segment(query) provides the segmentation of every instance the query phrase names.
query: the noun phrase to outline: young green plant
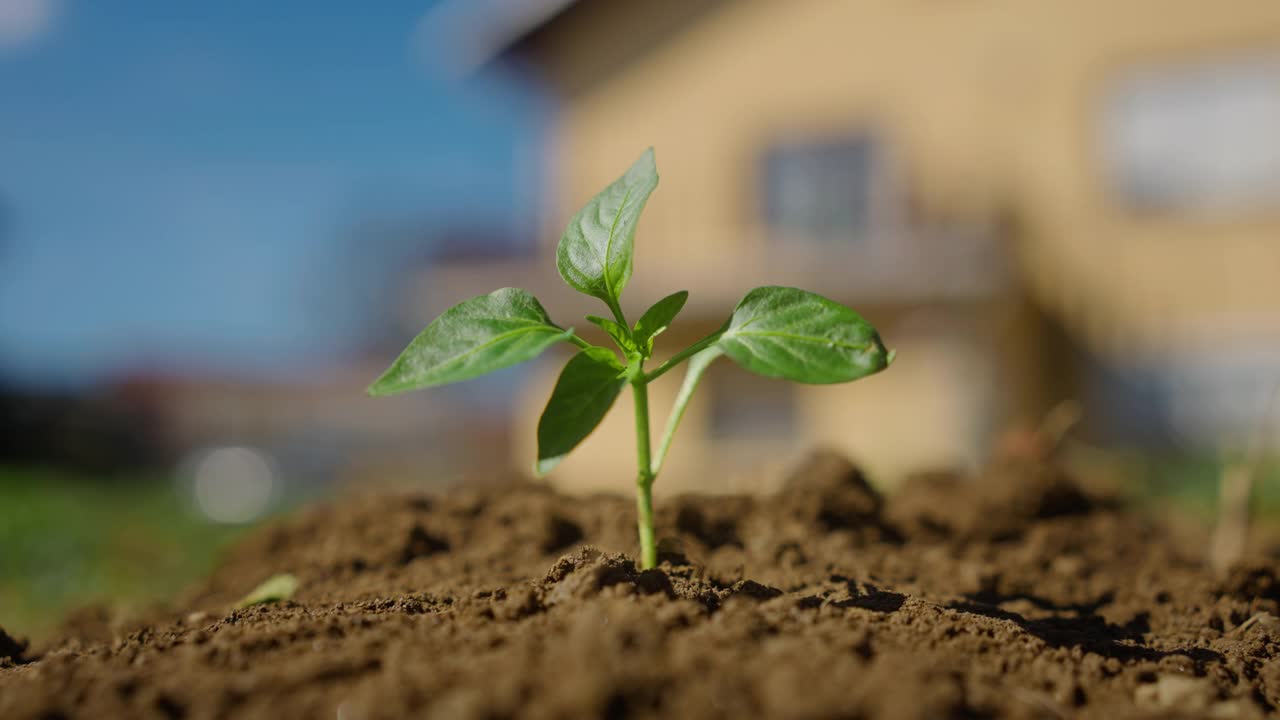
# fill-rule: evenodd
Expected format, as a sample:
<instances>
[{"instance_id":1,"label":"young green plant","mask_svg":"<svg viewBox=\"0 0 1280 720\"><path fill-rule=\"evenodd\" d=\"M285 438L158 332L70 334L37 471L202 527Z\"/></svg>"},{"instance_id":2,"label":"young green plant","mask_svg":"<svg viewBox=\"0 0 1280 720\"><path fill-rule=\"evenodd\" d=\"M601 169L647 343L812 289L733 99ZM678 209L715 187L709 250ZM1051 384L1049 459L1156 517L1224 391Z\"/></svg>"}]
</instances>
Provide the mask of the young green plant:
<instances>
[{"instance_id":1,"label":"young green plant","mask_svg":"<svg viewBox=\"0 0 1280 720\"><path fill-rule=\"evenodd\" d=\"M573 217L559 243L555 259L560 276L572 288L603 301L612 317L586 316L612 339L617 351L592 344L553 322L537 299L525 290L505 288L465 301L444 312L423 331L369 389L371 395L382 396L470 379L532 359L554 344L568 342L580 348L562 370L538 424L536 473L545 476L598 426L624 388L631 386L634 397L637 464L636 489L641 567L652 568L657 563L651 490L691 396L709 365L725 356L753 373L812 385L849 382L885 369L893 359L875 329L851 309L813 293L795 288L768 286L749 291L721 327L647 371L644 364L653 357L655 339L666 330L684 306L689 292L682 290L659 300L632 324L626 319L619 299L632 274L636 230L642 210L659 182L652 148ZM654 453L650 435L648 384L688 360L686 375Z\"/></svg>"}]
</instances>

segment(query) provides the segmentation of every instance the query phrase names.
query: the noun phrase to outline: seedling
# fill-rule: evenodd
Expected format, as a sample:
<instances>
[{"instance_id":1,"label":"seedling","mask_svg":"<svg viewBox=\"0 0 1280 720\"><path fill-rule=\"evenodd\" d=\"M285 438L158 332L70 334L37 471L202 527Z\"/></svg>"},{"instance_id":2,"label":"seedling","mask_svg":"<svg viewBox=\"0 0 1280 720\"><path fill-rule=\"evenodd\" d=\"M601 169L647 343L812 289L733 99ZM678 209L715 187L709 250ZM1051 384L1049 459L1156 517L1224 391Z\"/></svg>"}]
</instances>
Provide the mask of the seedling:
<instances>
[{"instance_id":1,"label":"seedling","mask_svg":"<svg viewBox=\"0 0 1280 720\"><path fill-rule=\"evenodd\" d=\"M525 290L505 288L456 304L425 328L368 391L371 395L382 396L470 379L532 359L557 342L571 343L581 350L564 366L538 424L536 474L545 476L598 426L622 390L629 385L634 395L637 460L637 509L642 568L656 566L651 491L691 397L707 368L723 355L756 374L810 384L844 383L878 372L890 364L895 353L886 350L876 330L851 309L813 293L794 288L770 286L750 290L720 328L646 371L645 363L654 356L654 340L665 331L686 303L688 291L674 292L647 309L633 325L626 320L619 299L632 274L635 234L642 210L659 181L651 148L628 171L598 194L572 218L557 247L556 260L560 276L572 288L603 301L613 318L586 316L613 340L617 351L591 344L552 321L537 299ZM651 448L648 385L687 360L689 365L655 454Z\"/></svg>"},{"instance_id":2,"label":"seedling","mask_svg":"<svg viewBox=\"0 0 1280 720\"><path fill-rule=\"evenodd\" d=\"M257 605L279 602L290 599L298 587L298 581L294 575L287 573L273 575L264 581L238 601L235 606L237 610Z\"/></svg>"}]
</instances>

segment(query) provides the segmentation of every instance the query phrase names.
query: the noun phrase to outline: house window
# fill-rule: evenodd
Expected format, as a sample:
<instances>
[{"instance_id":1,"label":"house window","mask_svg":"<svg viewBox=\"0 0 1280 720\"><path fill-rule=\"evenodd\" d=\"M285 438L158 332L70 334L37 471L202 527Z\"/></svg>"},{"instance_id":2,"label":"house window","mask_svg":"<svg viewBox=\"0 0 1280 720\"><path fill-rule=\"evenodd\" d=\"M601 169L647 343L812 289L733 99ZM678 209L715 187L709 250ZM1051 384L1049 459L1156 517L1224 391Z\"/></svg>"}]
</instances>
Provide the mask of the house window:
<instances>
[{"instance_id":1,"label":"house window","mask_svg":"<svg viewBox=\"0 0 1280 720\"><path fill-rule=\"evenodd\" d=\"M762 160L762 205L765 222L779 236L824 241L846 241L866 236L874 227L877 208L876 196L883 172L882 147L870 134L831 138L789 138L766 147Z\"/></svg>"},{"instance_id":2,"label":"house window","mask_svg":"<svg viewBox=\"0 0 1280 720\"><path fill-rule=\"evenodd\" d=\"M1101 147L1108 184L1126 203L1143 210L1222 214L1280 205L1280 51L1248 55L1193 65L1132 70L1112 83L1104 101L1101 123Z\"/></svg>"}]
</instances>

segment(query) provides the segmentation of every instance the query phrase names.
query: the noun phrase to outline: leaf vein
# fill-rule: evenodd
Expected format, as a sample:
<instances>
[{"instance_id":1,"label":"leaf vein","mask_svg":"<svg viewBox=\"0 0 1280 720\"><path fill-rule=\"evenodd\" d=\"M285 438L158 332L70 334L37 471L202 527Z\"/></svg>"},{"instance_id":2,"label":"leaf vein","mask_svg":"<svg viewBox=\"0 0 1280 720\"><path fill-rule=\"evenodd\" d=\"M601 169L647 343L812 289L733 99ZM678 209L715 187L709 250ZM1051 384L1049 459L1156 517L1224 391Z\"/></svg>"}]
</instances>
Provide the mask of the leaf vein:
<instances>
[{"instance_id":1,"label":"leaf vein","mask_svg":"<svg viewBox=\"0 0 1280 720\"><path fill-rule=\"evenodd\" d=\"M745 331L735 330L725 334L729 337L774 337L817 344L836 346L855 351L865 351L871 343L864 343L856 345L837 340L812 336L805 336L777 331Z\"/></svg>"},{"instance_id":2,"label":"leaf vein","mask_svg":"<svg viewBox=\"0 0 1280 720\"><path fill-rule=\"evenodd\" d=\"M610 257L618 223L627 206L632 191L632 187L627 187L625 191L622 199L611 223L602 263L602 267L606 290L609 294L616 297L610 277L609 257Z\"/></svg>"},{"instance_id":3,"label":"leaf vein","mask_svg":"<svg viewBox=\"0 0 1280 720\"><path fill-rule=\"evenodd\" d=\"M497 343L515 335L536 332L540 330L547 332L555 332L560 329L539 324L532 327L518 328L497 335L485 342L459 354L436 363L429 371L438 371L448 365L458 363L473 355L493 346ZM556 334L567 332L568 331L560 331Z\"/></svg>"}]
</instances>

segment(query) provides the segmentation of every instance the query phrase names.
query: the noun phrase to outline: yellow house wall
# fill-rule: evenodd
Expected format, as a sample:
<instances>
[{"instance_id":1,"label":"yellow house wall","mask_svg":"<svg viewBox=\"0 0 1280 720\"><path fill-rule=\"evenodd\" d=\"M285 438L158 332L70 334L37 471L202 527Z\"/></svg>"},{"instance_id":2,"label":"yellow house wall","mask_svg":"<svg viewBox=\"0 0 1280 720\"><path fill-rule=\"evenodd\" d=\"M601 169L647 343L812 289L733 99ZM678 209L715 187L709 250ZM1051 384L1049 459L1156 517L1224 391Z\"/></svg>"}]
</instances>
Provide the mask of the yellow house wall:
<instances>
[{"instance_id":1,"label":"yellow house wall","mask_svg":"<svg viewBox=\"0 0 1280 720\"><path fill-rule=\"evenodd\" d=\"M560 222L647 145L657 146L663 183L647 209L636 273L653 272L674 257L714 265L725 251L764 243L756 212L757 162L764 142L783 133L873 127L888 141L922 207L981 219L1011 208L1028 224L1029 241L1022 248L1028 271L1046 299L1101 343L1120 342L1142 327L1150 345L1176 340L1188 322L1221 329L1214 317L1280 309L1280 290L1273 287L1280 262L1277 213L1215 221L1143 217L1118 206L1103 194L1095 125L1110 74L1139 64L1211 59L1250 49L1280 49L1280 1L1228 0L1207 5L1201 0L988 0L958 3L885 1L746 1L730 3L566 104L556 142L561 191L555 219Z\"/></svg>"},{"instance_id":2,"label":"yellow house wall","mask_svg":"<svg viewBox=\"0 0 1280 720\"><path fill-rule=\"evenodd\" d=\"M1194 322L1210 328L1220 315L1279 318L1280 222L1265 216L1212 223L1142 218L1113 203L1103 193L1095 130L1109 73L1137 63L1184 60L1253 48L1280 48L1280 3L1275 0L1110 0L931 2L885 0L854 2L748 0L728 4L605 80L568 99L555 136L558 200L547 237L553 241L572 212L648 145L656 146L662 182L648 205L637 244L636 276L659 275L672 263L694 264L707 273L733 274L732 253L757 249L767 242L756 211L759 154L770 139L794 133L874 128L888 144L917 206L956 219L988 220L1007 209L1017 213L1024 232L1016 240L1030 280L1045 302L1100 347L1134 351L1178 340ZM970 462L984 398L999 381L981 348L944 338L887 334L901 358L888 373L847 386L798 390L800 431L811 440L838 446L866 463L875 479L890 483L913 468ZM730 490L747 484L766 489L779 475L767 462L750 471L706 475L714 460L733 457L735 448L710 443L705 406L694 404L658 490ZM630 399L624 397L601 429L554 474L560 483L586 489L625 489L633 456ZM532 457L532 428L557 370L549 365L522 403L518 457ZM678 378L653 396L655 426L663 420ZM778 448L777 463L789 462L797 448ZM741 278L743 292L759 278Z\"/></svg>"}]
</instances>

